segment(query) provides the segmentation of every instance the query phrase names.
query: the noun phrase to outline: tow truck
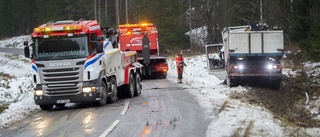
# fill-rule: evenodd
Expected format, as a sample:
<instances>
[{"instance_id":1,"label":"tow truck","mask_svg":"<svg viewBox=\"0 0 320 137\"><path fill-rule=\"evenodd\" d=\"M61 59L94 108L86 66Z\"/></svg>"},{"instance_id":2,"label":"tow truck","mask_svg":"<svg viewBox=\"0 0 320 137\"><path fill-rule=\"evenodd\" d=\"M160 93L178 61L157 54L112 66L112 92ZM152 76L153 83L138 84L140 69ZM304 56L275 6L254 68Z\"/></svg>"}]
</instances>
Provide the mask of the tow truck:
<instances>
[{"instance_id":1,"label":"tow truck","mask_svg":"<svg viewBox=\"0 0 320 137\"><path fill-rule=\"evenodd\" d=\"M24 42L25 46L25 56L32 58L33 80L36 85L33 91L35 104L39 105L42 110L52 110L53 106L62 107L67 103L83 103L87 102L92 103L98 106L104 106L107 102L111 103L114 102L119 98L137 96L141 94L142 87L141 82L141 72L143 65L138 62L136 51L122 51L118 48L114 46L116 41L116 36L110 28L100 26L97 20L87 20L81 19L76 21L72 20L51 21L36 28L31 35L33 43L31 44L32 48L32 54L30 57L28 42ZM104 35L102 30L106 30Z\"/></svg>"},{"instance_id":2,"label":"tow truck","mask_svg":"<svg viewBox=\"0 0 320 137\"><path fill-rule=\"evenodd\" d=\"M157 28L151 23L141 23L139 24L126 24L120 25L118 26L119 38L120 50L123 51L136 51L138 54L138 61L142 64L144 65L142 72L143 77L153 77L166 78L168 69L168 65L166 61L166 57L160 56L159 52L158 33Z\"/></svg>"}]
</instances>

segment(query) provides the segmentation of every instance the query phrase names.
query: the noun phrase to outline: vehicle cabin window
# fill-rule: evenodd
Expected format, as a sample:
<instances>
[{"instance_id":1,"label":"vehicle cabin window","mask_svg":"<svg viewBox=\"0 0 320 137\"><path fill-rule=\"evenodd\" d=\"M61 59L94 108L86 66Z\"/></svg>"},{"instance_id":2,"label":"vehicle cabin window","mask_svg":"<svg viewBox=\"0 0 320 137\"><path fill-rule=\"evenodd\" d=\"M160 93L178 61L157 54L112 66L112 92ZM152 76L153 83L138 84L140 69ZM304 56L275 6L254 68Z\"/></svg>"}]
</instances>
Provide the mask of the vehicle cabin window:
<instances>
[{"instance_id":1,"label":"vehicle cabin window","mask_svg":"<svg viewBox=\"0 0 320 137\"><path fill-rule=\"evenodd\" d=\"M97 40L97 36L96 33L91 33L93 34L90 34L91 41L96 41Z\"/></svg>"},{"instance_id":2,"label":"vehicle cabin window","mask_svg":"<svg viewBox=\"0 0 320 137\"><path fill-rule=\"evenodd\" d=\"M95 44L89 44L91 45L90 50L91 55L92 53L96 52L97 45ZM97 36L96 33L92 33L91 35L90 33L90 41L96 41L97 40Z\"/></svg>"}]
</instances>

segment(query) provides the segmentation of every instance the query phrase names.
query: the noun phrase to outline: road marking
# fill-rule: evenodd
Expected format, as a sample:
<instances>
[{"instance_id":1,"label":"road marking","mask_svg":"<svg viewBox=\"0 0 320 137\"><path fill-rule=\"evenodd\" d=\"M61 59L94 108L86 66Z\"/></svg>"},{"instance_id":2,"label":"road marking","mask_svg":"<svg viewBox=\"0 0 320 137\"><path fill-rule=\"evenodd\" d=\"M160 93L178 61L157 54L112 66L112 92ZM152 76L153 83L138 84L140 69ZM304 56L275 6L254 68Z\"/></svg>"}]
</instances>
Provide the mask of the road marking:
<instances>
[{"instance_id":1,"label":"road marking","mask_svg":"<svg viewBox=\"0 0 320 137\"><path fill-rule=\"evenodd\" d=\"M100 137L105 137L117 126L120 121L121 120L117 120L115 121L114 121L110 127L103 132L104 133L99 136Z\"/></svg>"},{"instance_id":2,"label":"road marking","mask_svg":"<svg viewBox=\"0 0 320 137\"><path fill-rule=\"evenodd\" d=\"M119 114L123 115L127 112L129 104L129 100L126 100L124 107L121 113Z\"/></svg>"}]
</instances>

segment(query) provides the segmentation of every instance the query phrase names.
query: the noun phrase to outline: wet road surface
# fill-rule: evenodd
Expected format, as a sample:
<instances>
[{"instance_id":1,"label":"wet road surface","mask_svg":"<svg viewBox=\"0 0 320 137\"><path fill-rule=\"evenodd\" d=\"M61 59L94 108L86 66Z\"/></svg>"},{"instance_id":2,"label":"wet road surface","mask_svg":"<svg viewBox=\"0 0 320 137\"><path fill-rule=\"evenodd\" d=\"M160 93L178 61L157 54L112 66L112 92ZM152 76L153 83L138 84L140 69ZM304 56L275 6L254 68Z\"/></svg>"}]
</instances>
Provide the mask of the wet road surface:
<instances>
[{"instance_id":1,"label":"wet road surface","mask_svg":"<svg viewBox=\"0 0 320 137\"><path fill-rule=\"evenodd\" d=\"M12 125L8 128L4 129L0 129L0 137L14 136L15 137L40 137L44 136L53 137L101 137L105 136L112 137L205 137L207 128L210 121L206 116L194 97L187 92L187 90L193 90L165 79L161 79L159 80L144 80L142 93L140 96L129 99L120 99L115 103L100 107L95 107L90 104L76 104L72 103L68 104L63 108L56 108L52 111L41 111L37 112L23 120Z\"/></svg>"}]
</instances>

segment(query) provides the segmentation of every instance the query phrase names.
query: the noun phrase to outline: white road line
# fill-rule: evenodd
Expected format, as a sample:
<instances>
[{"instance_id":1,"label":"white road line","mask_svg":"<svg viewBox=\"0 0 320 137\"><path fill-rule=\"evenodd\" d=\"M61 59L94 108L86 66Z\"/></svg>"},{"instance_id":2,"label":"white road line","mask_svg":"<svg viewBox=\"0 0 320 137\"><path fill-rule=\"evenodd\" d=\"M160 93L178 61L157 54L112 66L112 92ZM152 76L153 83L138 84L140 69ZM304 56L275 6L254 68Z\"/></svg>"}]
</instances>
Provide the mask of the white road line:
<instances>
[{"instance_id":1,"label":"white road line","mask_svg":"<svg viewBox=\"0 0 320 137\"><path fill-rule=\"evenodd\" d=\"M114 121L110 127L103 132L104 133L99 136L100 137L105 137L117 126L120 121L121 120L117 120L115 121Z\"/></svg>"},{"instance_id":2,"label":"white road line","mask_svg":"<svg viewBox=\"0 0 320 137\"><path fill-rule=\"evenodd\" d=\"M119 114L123 115L127 112L129 104L129 100L126 100L124 107L121 113Z\"/></svg>"}]
</instances>

